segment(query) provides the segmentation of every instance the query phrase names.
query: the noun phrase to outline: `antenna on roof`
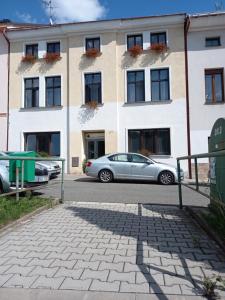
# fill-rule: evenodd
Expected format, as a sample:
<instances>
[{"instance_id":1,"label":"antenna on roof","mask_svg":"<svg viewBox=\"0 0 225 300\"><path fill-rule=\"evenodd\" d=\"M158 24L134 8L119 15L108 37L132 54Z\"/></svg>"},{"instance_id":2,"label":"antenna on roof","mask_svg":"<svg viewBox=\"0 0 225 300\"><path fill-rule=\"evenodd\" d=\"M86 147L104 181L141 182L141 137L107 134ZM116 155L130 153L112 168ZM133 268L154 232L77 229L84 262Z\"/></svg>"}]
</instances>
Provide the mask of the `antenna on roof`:
<instances>
[{"instance_id":1,"label":"antenna on roof","mask_svg":"<svg viewBox=\"0 0 225 300\"><path fill-rule=\"evenodd\" d=\"M55 7L53 7L52 2L52 0L42 0L43 5L48 9L49 21L50 25L53 25L54 21L53 23L54 16L53 15L53 11Z\"/></svg>"},{"instance_id":2,"label":"antenna on roof","mask_svg":"<svg viewBox=\"0 0 225 300\"><path fill-rule=\"evenodd\" d=\"M224 9L224 5L222 0L218 1L216 1L215 4L215 10L218 11L223 11Z\"/></svg>"}]
</instances>

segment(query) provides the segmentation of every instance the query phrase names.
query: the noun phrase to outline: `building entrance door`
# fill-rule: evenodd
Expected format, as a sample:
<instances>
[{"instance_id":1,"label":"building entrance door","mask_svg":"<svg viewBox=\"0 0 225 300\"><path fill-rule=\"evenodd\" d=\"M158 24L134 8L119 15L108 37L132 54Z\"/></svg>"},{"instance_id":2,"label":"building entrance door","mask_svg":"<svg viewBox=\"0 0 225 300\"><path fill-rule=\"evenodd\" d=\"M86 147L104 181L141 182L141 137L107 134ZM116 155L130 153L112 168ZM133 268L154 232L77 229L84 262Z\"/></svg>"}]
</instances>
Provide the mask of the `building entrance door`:
<instances>
[{"instance_id":1,"label":"building entrance door","mask_svg":"<svg viewBox=\"0 0 225 300\"><path fill-rule=\"evenodd\" d=\"M94 138L92 139L88 139L87 142L87 159L96 159L104 155L105 155L105 143L104 139L98 139Z\"/></svg>"}]
</instances>

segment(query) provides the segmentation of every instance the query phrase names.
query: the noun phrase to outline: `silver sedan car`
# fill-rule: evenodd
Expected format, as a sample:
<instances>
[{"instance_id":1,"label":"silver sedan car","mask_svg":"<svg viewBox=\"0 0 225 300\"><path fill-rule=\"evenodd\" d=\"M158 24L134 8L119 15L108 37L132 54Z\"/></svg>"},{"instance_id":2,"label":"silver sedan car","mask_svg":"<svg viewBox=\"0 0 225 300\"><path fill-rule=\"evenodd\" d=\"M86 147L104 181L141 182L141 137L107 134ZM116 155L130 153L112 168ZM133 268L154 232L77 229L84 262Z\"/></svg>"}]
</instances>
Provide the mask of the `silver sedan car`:
<instances>
[{"instance_id":1,"label":"silver sedan car","mask_svg":"<svg viewBox=\"0 0 225 300\"><path fill-rule=\"evenodd\" d=\"M95 160L87 160L85 171L86 175L93 177L98 178L101 182L106 183L113 181L115 179L143 180L156 181L164 185L169 185L174 183L178 181L178 177L177 168L173 166L166 164L157 162L151 159L140 154L134 153L113 153L115 154L106 155ZM184 174L182 169L181 172L181 179L183 179Z\"/></svg>"}]
</instances>

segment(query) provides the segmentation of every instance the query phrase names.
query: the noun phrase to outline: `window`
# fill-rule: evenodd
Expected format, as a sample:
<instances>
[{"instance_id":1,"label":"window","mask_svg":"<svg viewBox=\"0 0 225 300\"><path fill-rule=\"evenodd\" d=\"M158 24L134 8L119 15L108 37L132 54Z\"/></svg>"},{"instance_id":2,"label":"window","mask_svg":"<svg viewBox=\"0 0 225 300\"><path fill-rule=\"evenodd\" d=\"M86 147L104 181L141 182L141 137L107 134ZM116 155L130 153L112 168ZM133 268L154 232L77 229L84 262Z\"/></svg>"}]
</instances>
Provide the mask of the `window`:
<instances>
[{"instance_id":1,"label":"window","mask_svg":"<svg viewBox=\"0 0 225 300\"><path fill-rule=\"evenodd\" d=\"M151 155L170 155L171 153L170 140L170 129L166 128L167 129L149 129L133 130L129 130L128 133L128 151L131 152L135 152L140 153L146 156Z\"/></svg>"},{"instance_id":2,"label":"window","mask_svg":"<svg viewBox=\"0 0 225 300\"><path fill-rule=\"evenodd\" d=\"M47 53L60 53L60 42L49 42L51 43L47 43Z\"/></svg>"},{"instance_id":3,"label":"window","mask_svg":"<svg viewBox=\"0 0 225 300\"><path fill-rule=\"evenodd\" d=\"M131 103L145 101L145 88L144 71L128 71L127 74L127 102Z\"/></svg>"},{"instance_id":4,"label":"window","mask_svg":"<svg viewBox=\"0 0 225 300\"><path fill-rule=\"evenodd\" d=\"M220 37L209 37L211 38L206 38L205 41L205 45L206 47L210 47L221 46L221 44Z\"/></svg>"},{"instance_id":5,"label":"window","mask_svg":"<svg viewBox=\"0 0 225 300\"><path fill-rule=\"evenodd\" d=\"M99 103L103 102L102 101L101 88L101 73L91 73L89 74L85 74L85 103L87 103L91 101L95 101Z\"/></svg>"},{"instance_id":6,"label":"window","mask_svg":"<svg viewBox=\"0 0 225 300\"><path fill-rule=\"evenodd\" d=\"M131 35L127 36L127 48L128 50L134 46L139 45L142 49L143 47L143 38L142 34L137 34L139 35Z\"/></svg>"},{"instance_id":7,"label":"window","mask_svg":"<svg viewBox=\"0 0 225 300\"><path fill-rule=\"evenodd\" d=\"M119 154L111 156L109 158L110 161L121 162L128 162L128 158L127 154Z\"/></svg>"},{"instance_id":8,"label":"window","mask_svg":"<svg viewBox=\"0 0 225 300\"><path fill-rule=\"evenodd\" d=\"M35 57L36 58L38 58L38 44L33 44L29 45L26 45L25 51L26 55L26 56L31 55Z\"/></svg>"},{"instance_id":9,"label":"window","mask_svg":"<svg viewBox=\"0 0 225 300\"><path fill-rule=\"evenodd\" d=\"M129 161L135 163L147 163L149 160L146 158L140 155L136 154L129 154Z\"/></svg>"},{"instance_id":10,"label":"window","mask_svg":"<svg viewBox=\"0 0 225 300\"><path fill-rule=\"evenodd\" d=\"M24 79L24 84L25 90L24 97L25 95L24 103L24 107L27 108L38 107L39 105L39 78L26 78L28 79Z\"/></svg>"},{"instance_id":11,"label":"window","mask_svg":"<svg viewBox=\"0 0 225 300\"><path fill-rule=\"evenodd\" d=\"M86 38L86 51L90 49L93 49L94 48L99 50L100 52L100 38Z\"/></svg>"},{"instance_id":12,"label":"window","mask_svg":"<svg viewBox=\"0 0 225 300\"><path fill-rule=\"evenodd\" d=\"M223 69L208 69L210 70L205 70L205 87L206 99L206 103L220 103L224 101L224 82Z\"/></svg>"},{"instance_id":13,"label":"window","mask_svg":"<svg viewBox=\"0 0 225 300\"><path fill-rule=\"evenodd\" d=\"M168 100L170 99L169 80L169 69L159 69L157 70L151 70L151 100L154 101L163 101Z\"/></svg>"},{"instance_id":14,"label":"window","mask_svg":"<svg viewBox=\"0 0 225 300\"><path fill-rule=\"evenodd\" d=\"M61 78L60 76L56 76L54 77L46 77L46 106L60 106L61 104Z\"/></svg>"},{"instance_id":15,"label":"window","mask_svg":"<svg viewBox=\"0 0 225 300\"><path fill-rule=\"evenodd\" d=\"M25 151L34 151L39 153L43 153L47 154L51 156L60 156L60 133L58 132L42 132L40 133L25 133Z\"/></svg>"},{"instance_id":16,"label":"window","mask_svg":"<svg viewBox=\"0 0 225 300\"><path fill-rule=\"evenodd\" d=\"M167 41L166 32L161 32L157 33L151 33L150 35L151 45L154 44L162 44L166 45L167 43Z\"/></svg>"}]
</instances>

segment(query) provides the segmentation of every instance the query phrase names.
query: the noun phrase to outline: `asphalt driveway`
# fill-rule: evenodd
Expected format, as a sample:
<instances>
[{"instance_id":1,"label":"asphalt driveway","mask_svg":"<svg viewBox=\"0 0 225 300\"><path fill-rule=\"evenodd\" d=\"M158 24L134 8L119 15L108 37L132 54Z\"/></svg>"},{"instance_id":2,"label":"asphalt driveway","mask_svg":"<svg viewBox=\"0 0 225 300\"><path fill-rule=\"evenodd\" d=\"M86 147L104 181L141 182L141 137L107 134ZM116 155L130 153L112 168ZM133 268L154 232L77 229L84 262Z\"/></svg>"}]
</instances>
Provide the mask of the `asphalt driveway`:
<instances>
[{"instance_id":1,"label":"asphalt driveway","mask_svg":"<svg viewBox=\"0 0 225 300\"><path fill-rule=\"evenodd\" d=\"M65 201L86 202L116 203L126 203L135 204L139 203L148 204L155 204L178 205L178 185L165 186L155 183L143 181L118 181L110 183L101 183L96 179L85 176L81 176L67 175L65 179ZM204 206L208 206L208 200L199 194L183 186L183 201L185 205ZM40 190L45 194L55 197L60 197L60 184Z\"/></svg>"}]
</instances>

